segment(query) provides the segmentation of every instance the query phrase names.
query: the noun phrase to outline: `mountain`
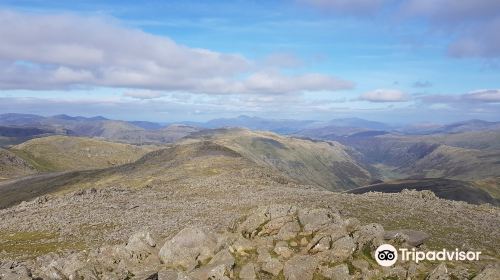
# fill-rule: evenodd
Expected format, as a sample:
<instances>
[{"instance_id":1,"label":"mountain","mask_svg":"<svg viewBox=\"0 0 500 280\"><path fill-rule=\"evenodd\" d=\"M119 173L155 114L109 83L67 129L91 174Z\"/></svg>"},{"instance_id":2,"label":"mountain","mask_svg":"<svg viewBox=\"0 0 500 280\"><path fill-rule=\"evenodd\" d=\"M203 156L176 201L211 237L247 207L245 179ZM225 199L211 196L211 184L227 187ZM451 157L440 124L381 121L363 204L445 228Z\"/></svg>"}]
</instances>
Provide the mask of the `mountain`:
<instances>
[{"instance_id":1,"label":"mountain","mask_svg":"<svg viewBox=\"0 0 500 280\"><path fill-rule=\"evenodd\" d=\"M75 116L75 117L64 114L62 114L58 115L52 116L52 118L57 119L71 121L101 121L108 120L107 118L100 116L91 117Z\"/></svg>"},{"instance_id":2,"label":"mountain","mask_svg":"<svg viewBox=\"0 0 500 280\"><path fill-rule=\"evenodd\" d=\"M95 139L78 137L58 136L51 136L47 137L37 138L12 147L9 151L23 159L39 171L65 171L74 170L97 169L133 162L145 154L158 148L153 146L137 146L126 144L116 143Z\"/></svg>"},{"instance_id":3,"label":"mountain","mask_svg":"<svg viewBox=\"0 0 500 280\"><path fill-rule=\"evenodd\" d=\"M94 117L74 117L66 115L58 115L50 117L45 117L33 115L13 114L4 114L0 116L0 125L6 126L3 130L11 129L26 130L24 133L28 133L28 129L37 129L46 132L44 135L34 135L27 137L20 136L7 138L0 136L0 143L6 143L3 145L20 143L35 137L51 135L65 135L91 137L96 137L119 142L134 144L157 144L173 142L185 136L194 131L200 130L194 127L183 125L174 126L165 128L158 124L150 122L130 122L115 120L110 120L100 116ZM15 129L12 125L16 125Z\"/></svg>"},{"instance_id":4,"label":"mountain","mask_svg":"<svg viewBox=\"0 0 500 280\"><path fill-rule=\"evenodd\" d=\"M462 181L438 178L440 179L428 179L410 180L412 179L398 180L374 184L367 186L354 189L347 191L348 193L359 194L370 192L398 193L406 189L410 189L419 191L426 190L430 190L437 196L444 199L463 201L473 204L479 204L488 203L494 205L500 206L500 200L494 198L485 191L482 190L469 183Z\"/></svg>"},{"instance_id":5,"label":"mountain","mask_svg":"<svg viewBox=\"0 0 500 280\"><path fill-rule=\"evenodd\" d=\"M35 174L37 171L29 162L20 157L14 153L8 150L0 148L0 181L9 179L19 177Z\"/></svg>"},{"instance_id":6,"label":"mountain","mask_svg":"<svg viewBox=\"0 0 500 280\"><path fill-rule=\"evenodd\" d=\"M185 123L188 124L206 128L212 128L235 127L246 128L254 130L263 130L270 131L282 134L289 134L310 126L319 122L310 120L302 120L280 119L267 119L256 117L250 117L245 115L241 115L235 118L224 118L216 119L205 122L196 123L190 122Z\"/></svg>"},{"instance_id":7,"label":"mountain","mask_svg":"<svg viewBox=\"0 0 500 280\"><path fill-rule=\"evenodd\" d=\"M48 129L35 127L26 127L4 126L0 126L0 147L4 147L17 144L28 140L33 138L46 136L51 135L56 131Z\"/></svg>"},{"instance_id":8,"label":"mountain","mask_svg":"<svg viewBox=\"0 0 500 280\"><path fill-rule=\"evenodd\" d=\"M384 123L373 121L371 121L359 118L342 118L340 119L334 119L328 122L328 126L343 127L361 128L371 130L387 130L392 128L388 125Z\"/></svg>"},{"instance_id":9,"label":"mountain","mask_svg":"<svg viewBox=\"0 0 500 280\"><path fill-rule=\"evenodd\" d=\"M491 122L480 120L473 120L463 121L445 125L441 127L436 129L433 133L452 133L467 132L474 131L495 130L500 129L500 122Z\"/></svg>"},{"instance_id":10,"label":"mountain","mask_svg":"<svg viewBox=\"0 0 500 280\"><path fill-rule=\"evenodd\" d=\"M315 184L330 190L343 190L363 185L371 181L373 176L369 168L357 162L352 150L336 142L313 141L282 136L269 132L257 132L244 129L216 129L218 130L203 131L191 135L183 142L202 141L212 141L232 149L262 166L266 166L282 172L295 179L307 184Z\"/></svg>"},{"instance_id":11,"label":"mountain","mask_svg":"<svg viewBox=\"0 0 500 280\"><path fill-rule=\"evenodd\" d=\"M148 130L153 130L160 129L164 127L164 125L160 124L160 123L144 121L130 121L127 123L129 123L135 126Z\"/></svg>"},{"instance_id":12,"label":"mountain","mask_svg":"<svg viewBox=\"0 0 500 280\"><path fill-rule=\"evenodd\" d=\"M467 270L460 267L460 262L449 268L450 274L472 276L480 273L486 265L496 261L500 253L497 235L499 208L488 205L479 206L437 198L432 192L372 193L357 195L327 191L323 189L299 184L273 168L257 164L238 151L210 140L187 141L147 154L136 162L104 169L48 174L0 183L0 208L11 206L0 210L0 243L2 247L0 259L30 259L29 265L42 264L44 268L50 265L65 275L69 275L73 267L84 273L106 264L100 275L107 275L111 279L126 279L131 274L126 272L119 278L117 267L129 269L137 279L148 267L153 270L145 277L176 273L171 270L165 271L165 264L158 264L156 256L163 244L176 244L172 239L194 241L193 251L206 245L226 249L207 262L195 265L200 252L195 251L192 255L195 273L219 261L234 260L235 275L241 275L240 266L268 254L277 261L282 258L287 271L303 265L293 257L278 257L283 251L292 254L303 254L300 259L306 264L313 258L337 256L338 248L348 248L345 261L337 261L349 275L349 267L354 262L351 274L390 275L394 270L381 270L371 255L380 242L395 244L390 240L383 240L386 231L409 229L422 232L431 237L424 242L426 250L440 250L444 248L460 248L464 244L482 252L483 260L467 263ZM418 275L426 275L435 270L436 263L424 262L418 266ZM396 269L405 278L411 270L403 263ZM283 273L274 278L262 271L259 264L255 273L271 279L282 279ZM230 230L229 236L219 239L219 233ZM370 266L369 272L362 272L357 266ZM313 268L315 278L321 279L320 270ZM326 231L329 242L319 242ZM339 242L329 240L333 234L339 238ZM132 270L133 263L143 270ZM325 245L324 253L315 252ZM118 248L111 244L126 244ZM39 276L38 270L33 270L35 277ZM180 252L185 252L185 247L180 246ZM16 265L9 262L8 269Z\"/></svg>"}]
</instances>

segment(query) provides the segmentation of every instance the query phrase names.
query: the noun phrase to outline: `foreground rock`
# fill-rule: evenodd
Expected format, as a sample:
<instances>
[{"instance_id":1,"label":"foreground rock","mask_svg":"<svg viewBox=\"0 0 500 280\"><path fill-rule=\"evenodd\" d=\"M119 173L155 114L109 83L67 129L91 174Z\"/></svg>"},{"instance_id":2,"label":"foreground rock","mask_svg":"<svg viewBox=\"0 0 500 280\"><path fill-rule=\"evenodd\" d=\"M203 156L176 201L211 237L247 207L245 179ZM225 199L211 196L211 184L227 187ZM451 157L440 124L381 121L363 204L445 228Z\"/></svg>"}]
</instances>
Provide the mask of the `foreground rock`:
<instances>
[{"instance_id":1,"label":"foreground rock","mask_svg":"<svg viewBox=\"0 0 500 280\"><path fill-rule=\"evenodd\" d=\"M126 244L104 247L88 252L75 252L61 256L53 254L42 256L29 266L11 262L0 263L0 279L134 279L138 280L153 279L167 280L186 279L200 280L213 279L221 280L230 279L276 279L299 280L327 279L419 279L423 277L430 279L454 279L459 278L443 263L438 265L407 263L398 263L389 269L378 266L371 255L376 247L384 243L384 239L400 241L403 235L404 246L419 245L428 237L420 233L416 235L411 231L386 232L380 224L372 224L362 225L357 219L343 219L336 209L300 209L287 205L273 205L266 207L260 207L227 231L216 233L207 228L189 227L180 231L170 239L161 244L147 231L138 232L132 235ZM477 273L476 279L498 279L498 266L489 266ZM462 269L460 277L470 278L475 275Z\"/></svg>"}]
</instances>

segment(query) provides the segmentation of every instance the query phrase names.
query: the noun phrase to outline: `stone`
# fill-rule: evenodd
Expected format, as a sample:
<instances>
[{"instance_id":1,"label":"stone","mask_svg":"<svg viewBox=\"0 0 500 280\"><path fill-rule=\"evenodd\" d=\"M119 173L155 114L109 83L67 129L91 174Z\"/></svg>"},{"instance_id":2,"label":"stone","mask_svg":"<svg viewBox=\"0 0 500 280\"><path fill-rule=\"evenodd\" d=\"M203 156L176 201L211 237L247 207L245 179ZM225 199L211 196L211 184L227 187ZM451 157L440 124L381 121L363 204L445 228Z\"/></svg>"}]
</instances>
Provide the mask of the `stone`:
<instances>
[{"instance_id":1,"label":"stone","mask_svg":"<svg viewBox=\"0 0 500 280\"><path fill-rule=\"evenodd\" d=\"M271 258L271 259L264 263L261 268L262 271L269 273L275 276L279 275L280 273L283 269L283 265L279 260L275 258Z\"/></svg>"},{"instance_id":2,"label":"stone","mask_svg":"<svg viewBox=\"0 0 500 280\"><path fill-rule=\"evenodd\" d=\"M372 246L370 247L374 248L378 247L378 243L382 242L385 232L383 228L380 224L374 223L362 226L358 230L353 233L353 237L354 237L358 245L358 249L361 250L367 245Z\"/></svg>"},{"instance_id":3,"label":"stone","mask_svg":"<svg viewBox=\"0 0 500 280\"><path fill-rule=\"evenodd\" d=\"M258 247L260 248L257 248L257 261L262 263L267 262L272 258L268 250L268 249L262 247Z\"/></svg>"},{"instance_id":4,"label":"stone","mask_svg":"<svg viewBox=\"0 0 500 280\"><path fill-rule=\"evenodd\" d=\"M289 216L283 216L271 220L264 225L258 234L259 236L263 236L276 235L284 225L288 223L293 221L293 217Z\"/></svg>"},{"instance_id":5,"label":"stone","mask_svg":"<svg viewBox=\"0 0 500 280\"><path fill-rule=\"evenodd\" d=\"M293 254L293 250L292 250L289 248L287 243L283 241L281 241L277 243L273 251L281 257L286 259L291 257Z\"/></svg>"},{"instance_id":6,"label":"stone","mask_svg":"<svg viewBox=\"0 0 500 280\"><path fill-rule=\"evenodd\" d=\"M235 264L235 260L227 248L219 252L212 258L208 264L197 269L190 273L190 277L194 279L198 279L202 280L209 279L228 279L228 276L232 274L232 270Z\"/></svg>"},{"instance_id":7,"label":"stone","mask_svg":"<svg viewBox=\"0 0 500 280\"><path fill-rule=\"evenodd\" d=\"M354 252L356 248L356 246L352 238L348 236L340 239L332 243L331 250L328 251L328 261L333 262L342 262L350 258Z\"/></svg>"},{"instance_id":8,"label":"stone","mask_svg":"<svg viewBox=\"0 0 500 280\"><path fill-rule=\"evenodd\" d=\"M174 268L179 267L188 271L193 269L200 264L206 263L209 259L213 257L218 244L216 236L208 230L201 228L192 227L190 228L186 228L182 230L170 240L166 241L159 253L160 260L168 267L172 267Z\"/></svg>"},{"instance_id":9,"label":"stone","mask_svg":"<svg viewBox=\"0 0 500 280\"><path fill-rule=\"evenodd\" d=\"M131 255L139 260L142 260L146 258L150 255L154 253L154 248L156 244L149 232L137 232L130 237L125 247L129 251L131 252Z\"/></svg>"},{"instance_id":10,"label":"stone","mask_svg":"<svg viewBox=\"0 0 500 280\"><path fill-rule=\"evenodd\" d=\"M158 280L177 280L179 277L178 272L174 270L162 270L158 272Z\"/></svg>"},{"instance_id":11,"label":"stone","mask_svg":"<svg viewBox=\"0 0 500 280\"><path fill-rule=\"evenodd\" d=\"M302 225L305 232L314 232L318 230L332 222L332 214L329 210L325 209L316 209L302 210L302 209L298 211L298 215L299 221Z\"/></svg>"},{"instance_id":12,"label":"stone","mask_svg":"<svg viewBox=\"0 0 500 280\"><path fill-rule=\"evenodd\" d=\"M322 276L328 279L343 280L351 280L352 276L349 274L349 270L347 265L345 264L341 264L333 267L329 267L325 266L320 267L319 271Z\"/></svg>"},{"instance_id":13,"label":"stone","mask_svg":"<svg viewBox=\"0 0 500 280\"><path fill-rule=\"evenodd\" d=\"M392 240L396 239L400 236L404 236L407 238L404 238L406 242L407 243L412 246L415 247L419 246L425 242L426 240L430 238L430 235L422 231L413 230L409 229L401 229L397 230L385 231L384 235L384 239L387 240Z\"/></svg>"},{"instance_id":14,"label":"stone","mask_svg":"<svg viewBox=\"0 0 500 280\"><path fill-rule=\"evenodd\" d=\"M255 245L250 240L240 237L239 239L234 242L231 246L236 252L241 253L250 251L255 249Z\"/></svg>"},{"instance_id":15,"label":"stone","mask_svg":"<svg viewBox=\"0 0 500 280\"><path fill-rule=\"evenodd\" d=\"M302 237L304 238L301 238L300 243L301 246L305 246L308 245L309 242L308 241L306 237Z\"/></svg>"},{"instance_id":16,"label":"stone","mask_svg":"<svg viewBox=\"0 0 500 280\"><path fill-rule=\"evenodd\" d=\"M292 216L296 214L297 210L296 206L275 204L276 205L273 205L269 206L268 211L269 214L271 219L275 219L281 217L288 216Z\"/></svg>"},{"instance_id":17,"label":"stone","mask_svg":"<svg viewBox=\"0 0 500 280\"><path fill-rule=\"evenodd\" d=\"M290 280L312 280L315 271L318 264L317 260L313 256L305 255L296 255L286 262L283 269L283 273L285 277L285 279Z\"/></svg>"},{"instance_id":18,"label":"stone","mask_svg":"<svg viewBox=\"0 0 500 280\"><path fill-rule=\"evenodd\" d=\"M443 263L441 263L428 275L426 279L429 280L449 280L450 278L448 274L448 270L445 264Z\"/></svg>"},{"instance_id":19,"label":"stone","mask_svg":"<svg viewBox=\"0 0 500 280\"><path fill-rule=\"evenodd\" d=\"M346 231L350 234L358 230L361 226L361 222L356 218L349 218L344 221Z\"/></svg>"},{"instance_id":20,"label":"stone","mask_svg":"<svg viewBox=\"0 0 500 280\"><path fill-rule=\"evenodd\" d=\"M249 216L247 218L238 228L238 231L244 236L249 238L253 237L257 235L257 229L259 228L268 222L271 218L267 208L265 207L259 207L256 211Z\"/></svg>"},{"instance_id":21,"label":"stone","mask_svg":"<svg viewBox=\"0 0 500 280\"><path fill-rule=\"evenodd\" d=\"M368 271L370 266L370 265L366 260L362 259L354 259L351 263L353 267L363 272Z\"/></svg>"},{"instance_id":22,"label":"stone","mask_svg":"<svg viewBox=\"0 0 500 280\"><path fill-rule=\"evenodd\" d=\"M496 264L498 265L490 265L485 267L478 275L473 278L473 280L495 280L500 279L500 265Z\"/></svg>"},{"instance_id":23,"label":"stone","mask_svg":"<svg viewBox=\"0 0 500 280\"><path fill-rule=\"evenodd\" d=\"M300 231L301 230L300 225L296 220L292 220L292 221L287 223L282 226L277 234L276 238L280 240L285 240L287 241L292 239L295 238Z\"/></svg>"},{"instance_id":24,"label":"stone","mask_svg":"<svg viewBox=\"0 0 500 280\"><path fill-rule=\"evenodd\" d=\"M239 274L239 278L243 280L252 280L257 279L257 277L255 271L255 265L252 263L248 263L244 265L243 265L241 269Z\"/></svg>"},{"instance_id":25,"label":"stone","mask_svg":"<svg viewBox=\"0 0 500 280\"><path fill-rule=\"evenodd\" d=\"M135 274L134 275L131 279L132 280L159 280L158 272L154 271L145 271Z\"/></svg>"},{"instance_id":26,"label":"stone","mask_svg":"<svg viewBox=\"0 0 500 280\"><path fill-rule=\"evenodd\" d=\"M322 252L330 249L331 237L327 235L328 236L315 236L307 247L307 250L311 253L313 253Z\"/></svg>"}]
</instances>

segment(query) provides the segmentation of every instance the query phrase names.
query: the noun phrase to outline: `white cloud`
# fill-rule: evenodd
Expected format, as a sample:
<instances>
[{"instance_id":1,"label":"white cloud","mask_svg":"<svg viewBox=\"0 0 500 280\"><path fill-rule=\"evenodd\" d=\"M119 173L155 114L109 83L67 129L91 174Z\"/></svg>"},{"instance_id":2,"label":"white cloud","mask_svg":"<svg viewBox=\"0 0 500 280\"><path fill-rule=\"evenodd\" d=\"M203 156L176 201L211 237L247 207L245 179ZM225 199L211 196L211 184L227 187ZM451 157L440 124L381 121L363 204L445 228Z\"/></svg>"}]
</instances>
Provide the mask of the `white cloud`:
<instances>
[{"instance_id":1,"label":"white cloud","mask_svg":"<svg viewBox=\"0 0 500 280\"><path fill-rule=\"evenodd\" d=\"M164 96L164 94L160 92L152 91L131 91L123 93L123 96L138 99L143 99L141 100L148 99L154 99L159 98Z\"/></svg>"},{"instance_id":2,"label":"white cloud","mask_svg":"<svg viewBox=\"0 0 500 280\"><path fill-rule=\"evenodd\" d=\"M462 95L462 98L466 100L467 100L490 103L500 103L500 90L498 89L492 89L488 90L483 90L475 91Z\"/></svg>"},{"instance_id":3,"label":"white cloud","mask_svg":"<svg viewBox=\"0 0 500 280\"><path fill-rule=\"evenodd\" d=\"M359 98L359 100L367 101L372 102L404 102L409 100L408 96L404 93L398 90L390 89L378 89L373 91L372 91L362 94Z\"/></svg>"},{"instance_id":4,"label":"white cloud","mask_svg":"<svg viewBox=\"0 0 500 280\"><path fill-rule=\"evenodd\" d=\"M81 17L69 14L31 14L0 10L0 89L57 89L86 86L122 87L155 90L218 94L231 93L275 93L284 94L296 92L345 89L352 87L350 83L328 75L310 74L291 76L256 68L256 63L240 55L223 53L180 45L169 38L146 33L140 30L124 27L112 19Z\"/></svg>"},{"instance_id":5,"label":"white cloud","mask_svg":"<svg viewBox=\"0 0 500 280\"><path fill-rule=\"evenodd\" d=\"M455 57L500 57L500 34L498 31L500 28L500 1L496 0L463 0L459 1L453 0L410 0L402 3L402 14L406 17L422 17L428 19L436 28L446 30L446 34L454 34L455 39L449 45L449 54Z\"/></svg>"}]
</instances>

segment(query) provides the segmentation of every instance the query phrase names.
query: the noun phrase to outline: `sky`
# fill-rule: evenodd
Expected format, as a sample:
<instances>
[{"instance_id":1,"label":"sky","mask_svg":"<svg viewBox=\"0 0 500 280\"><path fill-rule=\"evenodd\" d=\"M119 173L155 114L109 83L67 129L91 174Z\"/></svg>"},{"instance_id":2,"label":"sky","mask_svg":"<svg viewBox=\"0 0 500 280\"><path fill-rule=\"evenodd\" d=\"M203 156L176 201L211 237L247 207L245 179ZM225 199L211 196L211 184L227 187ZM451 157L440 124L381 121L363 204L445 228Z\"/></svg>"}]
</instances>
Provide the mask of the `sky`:
<instances>
[{"instance_id":1,"label":"sky","mask_svg":"<svg viewBox=\"0 0 500 280\"><path fill-rule=\"evenodd\" d=\"M347 117L357 117L393 123L413 123L424 122L443 123L469 119L500 120L500 0L381 0L197 1L100 1L0 0L0 113L30 113L44 115L66 114L88 116L101 115L113 119L171 122L185 120L200 121L243 114L268 118L325 120Z\"/></svg>"}]
</instances>

